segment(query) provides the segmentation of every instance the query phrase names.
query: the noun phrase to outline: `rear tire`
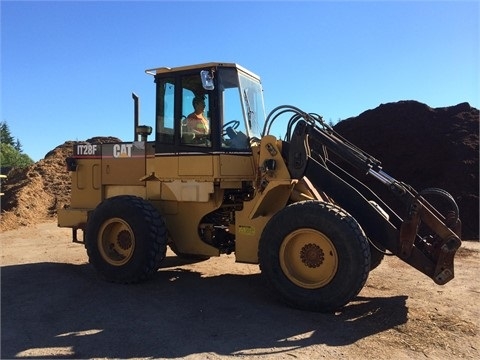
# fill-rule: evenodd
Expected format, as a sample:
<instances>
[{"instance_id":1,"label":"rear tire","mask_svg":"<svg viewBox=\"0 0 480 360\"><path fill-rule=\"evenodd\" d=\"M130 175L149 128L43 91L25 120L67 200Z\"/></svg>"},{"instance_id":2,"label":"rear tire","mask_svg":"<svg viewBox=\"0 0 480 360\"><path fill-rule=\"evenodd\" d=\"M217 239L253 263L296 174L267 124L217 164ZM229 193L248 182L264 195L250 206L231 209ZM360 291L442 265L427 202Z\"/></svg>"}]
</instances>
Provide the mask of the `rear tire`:
<instances>
[{"instance_id":1,"label":"rear tire","mask_svg":"<svg viewBox=\"0 0 480 360\"><path fill-rule=\"evenodd\" d=\"M287 304L297 308L310 311L330 312L341 308L355 297L363 287L368 277L370 266L370 249L368 241L363 231L354 218L342 209L334 205L314 200L299 202L290 205L272 217L264 229L259 244L259 260L261 272L267 281Z\"/></svg>"},{"instance_id":2,"label":"rear tire","mask_svg":"<svg viewBox=\"0 0 480 360\"><path fill-rule=\"evenodd\" d=\"M153 205L141 198L134 196L122 195L107 199L100 203L89 218L86 229L85 238L85 245L90 262L102 277L109 281L121 283L137 283L150 277L159 269L161 261L166 257L167 235L165 223Z\"/></svg>"}]
</instances>

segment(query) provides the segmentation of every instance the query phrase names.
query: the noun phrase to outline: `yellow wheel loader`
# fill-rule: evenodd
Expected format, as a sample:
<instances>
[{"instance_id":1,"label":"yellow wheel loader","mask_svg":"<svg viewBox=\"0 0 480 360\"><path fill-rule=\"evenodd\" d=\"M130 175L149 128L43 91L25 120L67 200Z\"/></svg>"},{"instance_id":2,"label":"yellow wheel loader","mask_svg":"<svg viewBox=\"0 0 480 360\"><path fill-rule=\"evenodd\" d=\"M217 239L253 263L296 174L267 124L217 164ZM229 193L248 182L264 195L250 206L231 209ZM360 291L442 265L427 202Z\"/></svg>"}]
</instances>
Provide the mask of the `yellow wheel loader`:
<instances>
[{"instance_id":1,"label":"yellow wheel loader","mask_svg":"<svg viewBox=\"0 0 480 360\"><path fill-rule=\"evenodd\" d=\"M259 264L262 274L275 293L289 305L305 310L327 312L337 310L353 299L363 287L371 270L379 265L384 255L395 255L441 285L454 277L453 259L460 244L461 225L458 208L452 196L443 190L433 188L418 192L408 185L393 178L382 170L381 162L342 138L318 114L305 112L293 106L278 106L266 117L260 77L238 65L231 63L208 63L183 67L150 69L145 72L153 77L156 88L155 127L138 125L138 98L134 93L134 140L129 142L102 144L79 143L74 146L72 156L65 159L72 181L70 205L58 210L58 226L72 228L73 241L84 243L90 262L104 280L122 283L135 283L149 278L158 270L169 246L178 256L204 258L234 253L237 262ZM406 210L399 215L357 176L352 176L352 167L384 184ZM285 123L285 138L279 139L269 133L273 123L280 119ZM432 196L442 197L448 205L442 210L435 208L427 199ZM192 119L202 121L202 131L188 125ZM82 240L76 237L79 229L83 232Z\"/></svg>"}]
</instances>

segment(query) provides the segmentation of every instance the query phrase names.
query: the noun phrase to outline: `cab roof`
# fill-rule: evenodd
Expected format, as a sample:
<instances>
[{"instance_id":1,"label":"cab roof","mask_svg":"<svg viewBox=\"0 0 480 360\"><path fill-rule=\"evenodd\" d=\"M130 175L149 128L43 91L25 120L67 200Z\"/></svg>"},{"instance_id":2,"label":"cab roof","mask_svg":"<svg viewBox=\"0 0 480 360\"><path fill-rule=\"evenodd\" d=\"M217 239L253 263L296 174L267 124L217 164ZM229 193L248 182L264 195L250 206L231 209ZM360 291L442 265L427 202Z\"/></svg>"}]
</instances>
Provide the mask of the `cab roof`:
<instances>
[{"instance_id":1,"label":"cab roof","mask_svg":"<svg viewBox=\"0 0 480 360\"><path fill-rule=\"evenodd\" d=\"M235 68L244 73L260 81L260 77L252 72L235 63L210 62L209 63L205 63L190 65L175 67L172 68L168 67L162 67L149 69L145 70L146 73L153 76L160 74L170 73L188 70L192 70L199 69L199 70L211 67Z\"/></svg>"}]
</instances>

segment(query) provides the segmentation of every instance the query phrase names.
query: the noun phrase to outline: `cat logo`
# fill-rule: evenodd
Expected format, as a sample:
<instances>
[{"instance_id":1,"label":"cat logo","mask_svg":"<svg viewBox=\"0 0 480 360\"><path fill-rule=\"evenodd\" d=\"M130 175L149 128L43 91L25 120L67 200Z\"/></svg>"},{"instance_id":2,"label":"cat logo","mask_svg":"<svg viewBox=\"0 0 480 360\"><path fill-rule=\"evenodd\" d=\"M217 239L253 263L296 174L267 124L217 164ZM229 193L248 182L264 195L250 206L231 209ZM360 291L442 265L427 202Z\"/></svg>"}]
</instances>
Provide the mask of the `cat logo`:
<instances>
[{"instance_id":1,"label":"cat logo","mask_svg":"<svg viewBox=\"0 0 480 360\"><path fill-rule=\"evenodd\" d=\"M116 158L131 157L132 155L132 144L116 144L114 145L113 146L113 157Z\"/></svg>"}]
</instances>

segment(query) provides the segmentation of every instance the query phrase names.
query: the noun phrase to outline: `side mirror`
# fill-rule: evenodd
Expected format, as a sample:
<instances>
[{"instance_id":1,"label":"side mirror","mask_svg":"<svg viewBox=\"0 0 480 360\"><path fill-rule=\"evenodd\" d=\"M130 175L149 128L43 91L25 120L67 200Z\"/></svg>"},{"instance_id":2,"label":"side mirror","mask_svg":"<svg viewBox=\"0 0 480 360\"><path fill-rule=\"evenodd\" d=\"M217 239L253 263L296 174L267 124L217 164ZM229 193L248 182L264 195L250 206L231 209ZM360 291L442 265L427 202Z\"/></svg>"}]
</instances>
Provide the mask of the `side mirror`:
<instances>
[{"instance_id":1,"label":"side mirror","mask_svg":"<svg viewBox=\"0 0 480 360\"><path fill-rule=\"evenodd\" d=\"M202 82L202 85L205 90L213 90L214 88L213 75L214 74L207 70L202 70L200 73L201 78Z\"/></svg>"}]
</instances>

